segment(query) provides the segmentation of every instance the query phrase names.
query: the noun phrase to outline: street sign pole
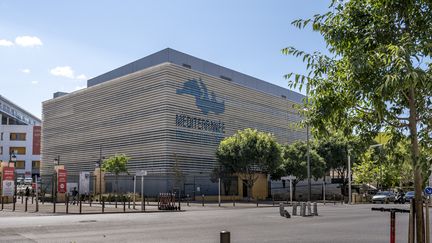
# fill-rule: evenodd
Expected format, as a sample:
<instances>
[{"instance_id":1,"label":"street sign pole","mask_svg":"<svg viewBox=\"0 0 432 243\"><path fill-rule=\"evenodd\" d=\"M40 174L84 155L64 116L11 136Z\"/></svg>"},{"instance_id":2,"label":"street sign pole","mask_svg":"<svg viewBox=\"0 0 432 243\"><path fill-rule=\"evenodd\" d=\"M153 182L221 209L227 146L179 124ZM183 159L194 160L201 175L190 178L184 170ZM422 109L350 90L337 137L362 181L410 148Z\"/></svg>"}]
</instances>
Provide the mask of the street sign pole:
<instances>
[{"instance_id":1,"label":"street sign pole","mask_svg":"<svg viewBox=\"0 0 432 243\"><path fill-rule=\"evenodd\" d=\"M134 175L134 186L133 201L133 209L135 209L136 199L136 175Z\"/></svg>"},{"instance_id":2,"label":"street sign pole","mask_svg":"<svg viewBox=\"0 0 432 243\"><path fill-rule=\"evenodd\" d=\"M221 204L221 179L219 176L218 181L218 205L220 208Z\"/></svg>"},{"instance_id":3,"label":"street sign pole","mask_svg":"<svg viewBox=\"0 0 432 243\"><path fill-rule=\"evenodd\" d=\"M36 195L35 194L36 198L36 212L40 211L39 210L38 199L38 193L39 195L38 189L39 191L38 182L38 176L36 175L35 187L35 191Z\"/></svg>"},{"instance_id":4,"label":"street sign pole","mask_svg":"<svg viewBox=\"0 0 432 243\"><path fill-rule=\"evenodd\" d=\"M145 206L144 189L144 176L148 175L147 174L147 171L143 170L139 170L141 171L136 171L134 178L134 209L135 207L135 198L136 182L136 178L137 176L141 176L141 210L144 211L145 211Z\"/></svg>"},{"instance_id":5,"label":"street sign pole","mask_svg":"<svg viewBox=\"0 0 432 243\"><path fill-rule=\"evenodd\" d=\"M142 175L141 178L141 205L142 211L145 211L144 196L144 175Z\"/></svg>"},{"instance_id":6,"label":"street sign pole","mask_svg":"<svg viewBox=\"0 0 432 243\"><path fill-rule=\"evenodd\" d=\"M429 186L424 189L424 193L427 195L426 204L425 216L426 218L426 242L430 242L430 223L429 214L430 198L432 194L432 187Z\"/></svg>"}]
</instances>

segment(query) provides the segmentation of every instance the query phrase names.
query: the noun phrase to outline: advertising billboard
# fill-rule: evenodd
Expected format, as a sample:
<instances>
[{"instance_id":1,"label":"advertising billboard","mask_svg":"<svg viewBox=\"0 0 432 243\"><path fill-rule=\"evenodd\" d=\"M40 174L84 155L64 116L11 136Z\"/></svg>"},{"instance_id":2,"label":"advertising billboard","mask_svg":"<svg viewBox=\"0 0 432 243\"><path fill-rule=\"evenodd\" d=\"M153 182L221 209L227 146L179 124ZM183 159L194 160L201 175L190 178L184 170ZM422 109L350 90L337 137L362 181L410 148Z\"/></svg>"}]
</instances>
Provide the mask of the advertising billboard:
<instances>
[{"instance_id":1,"label":"advertising billboard","mask_svg":"<svg viewBox=\"0 0 432 243\"><path fill-rule=\"evenodd\" d=\"M2 192L2 196L13 196L15 191L14 171L15 168L11 167L10 167L4 167L3 170Z\"/></svg>"},{"instance_id":2,"label":"advertising billboard","mask_svg":"<svg viewBox=\"0 0 432 243\"><path fill-rule=\"evenodd\" d=\"M58 169L58 173L57 174L58 178L57 179L58 185L57 189L58 193L66 193L67 189L67 171L64 169Z\"/></svg>"}]
</instances>

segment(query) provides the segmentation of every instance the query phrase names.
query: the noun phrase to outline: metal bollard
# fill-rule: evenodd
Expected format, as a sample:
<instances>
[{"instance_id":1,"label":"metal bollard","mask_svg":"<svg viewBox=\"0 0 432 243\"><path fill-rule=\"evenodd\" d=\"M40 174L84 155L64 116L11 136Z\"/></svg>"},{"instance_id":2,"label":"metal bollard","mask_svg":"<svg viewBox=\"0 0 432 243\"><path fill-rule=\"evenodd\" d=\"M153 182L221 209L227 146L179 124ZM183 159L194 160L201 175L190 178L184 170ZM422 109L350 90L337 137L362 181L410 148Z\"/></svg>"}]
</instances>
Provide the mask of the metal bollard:
<instances>
[{"instance_id":1,"label":"metal bollard","mask_svg":"<svg viewBox=\"0 0 432 243\"><path fill-rule=\"evenodd\" d=\"M235 198L233 196L233 207L235 207Z\"/></svg>"},{"instance_id":2,"label":"metal bollard","mask_svg":"<svg viewBox=\"0 0 432 243\"><path fill-rule=\"evenodd\" d=\"M26 195L25 204L25 212L27 212L28 206L28 198Z\"/></svg>"},{"instance_id":3,"label":"metal bollard","mask_svg":"<svg viewBox=\"0 0 432 243\"><path fill-rule=\"evenodd\" d=\"M82 212L82 201L80 197L79 199L79 214L83 213Z\"/></svg>"},{"instance_id":4,"label":"metal bollard","mask_svg":"<svg viewBox=\"0 0 432 243\"><path fill-rule=\"evenodd\" d=\"M292 213L293 217L295 215L297 215L297 209L298 203L297 202L293 202L292 209Z\"/></svg>"},{"instance_id":5,"label":"metal bollard","mask_svg":"<svg viewBox=\"0 0 432 243\"><path fill-rule=\"evenodd\" d=\"M126 212L126 201L124 198L123 203L123 212Z\"/></svg>"},{"instance_id":6,"label":"metal bollard","mask_svg":"<svg viewBox=\"0 0 432 243\"><path fill-rule=\"evenodd\" d=\"M54 196L52 197L53 203L53 213L56 213L56 197Z\"/></svg>"},{"instance_id":7,"label":"metal bollard","mask_svg":"<svg viewBox=\"0 0 432 243\"><path fill-rule=\"evenodd\" d=\"M280 216L284 216L284 205L285 204L281 203L279 205Z\"/></svg>"},{"instance_id":8,"label":"metal bollard","mask_svg":"<svg viewBox=\"0 0 432 243\"><path fill-rule=\"evenodd\" d=\"M38 212L39 210L39 203L38 196L35 201L36 207L35 212Z\"/></svg>"},{"instance_id":9,"label":"metal bollard","mask_svg":"<svg viewBox=\"0 0 432 243\"><path fill-rule=\"evenodd\" d=\"M204 208L204 197L205 197L203 193L202 195L202 205Z\"/></svg>"},{"instance_id":10,"label":"metal bollard","mask_svg":"<svg viewBox=\"0 0 432 243\"><path fill-rule=\"evenodd\" d=\"M102 215L104 213L105 209L105 201L106 200L102 199Z\"/></svg>"},{"instance_id":11,"label":"metal bollard","mask_svg":"<svg viewBox=\"0 0 432 243\"><path fill-rule=\"evenodd\" d=\"M256 203L257 208L259 205L258 206L259 202L257 198Z\"/></svg>"},{"instance_id":12,"label":"metal bollard","mask_svg":"<svg viewBox=\"0 0 432 243\"><path fill-rule=\"evenodd\" d=\"M117 196L115 196L115 208L117 208Z\"/></svg>"},{"instance_id":13,"label":"metal bollard","mask_svg":"<svg viewBox=\"0 0 432 243\"><path fill-rule=\"evenodd\" d=\"M15 211L16 205L16 196L13 196L13 211Z\"/></svg>"},{"instance_id":14,"label":"metal bollard","mask_svg":"<svg viewBox=\"0 0 432 243\"><path fill-rule=\"evenodd\" d=\"M220 234L220 243L230 243L230 232L228 231L221 231Z\"/></svg>"},{"instance_id":15,"label":"metal bollard","mask_svg":"<svg viewBox=\"0 0 432 243\"><path fill-rule=\"evenodd\" d=\"M313 214L314 216L318 216L317 202L314 202L313 205Z\"/></svg>"},{"instance_id":16,"label":"metal bollard","mask_svg":"<svg viewBox=\"0 0 432 243\"><path fill-rule=\"evenodd\" d=\"M146 196L142 195L141 200L141 211L145 211L145 197Z\"/></svg>"},{"instance_id":17,"label":"metal bollard","mask_svg":"<svg viewBox=\"0 0 432 243\"><path fill-rule=\"evenodd\" d=\"M66 214L70 213L69 212L69 196L67 195L65 199L66 203Z\"/></svg>"},{"instance_id":18,"label":"metal bollard","mask_svg":"<svg viewBox=\"0 0 432 243\"><path fill-rule=\"evenodd\" d=\"M300 216L305 217L306 215L306 204L305 202L301 202L300 205Z\"/></svg>"},{"instance_id":19,"label":"metal bollard","mask_svg":"<svg viewBox=\"0 0 432 243\"><path fill-rule=\"evenodd\" d=\"M307 211L306 215L308 216L312 216L311 206L311 202L309 200L307 203Z\"/></svg>"}]
</instances>

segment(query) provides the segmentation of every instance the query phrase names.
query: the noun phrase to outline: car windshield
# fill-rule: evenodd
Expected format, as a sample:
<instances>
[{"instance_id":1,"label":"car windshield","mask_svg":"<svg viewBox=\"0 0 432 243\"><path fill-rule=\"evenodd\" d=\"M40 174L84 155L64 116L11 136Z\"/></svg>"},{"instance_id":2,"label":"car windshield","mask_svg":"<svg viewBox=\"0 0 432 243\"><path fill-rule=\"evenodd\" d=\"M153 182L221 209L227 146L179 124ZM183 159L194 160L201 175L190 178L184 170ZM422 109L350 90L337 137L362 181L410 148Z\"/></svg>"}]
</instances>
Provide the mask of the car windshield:
<instances>
[{"instance_id":1,"label":"car windshield","mask_svg":"<svg viewBox=\"0 0 432 243\"><path fill-rule=\"evenodd\" d=\"M414 195L414 192L412 191L410 191L405 194L407 195Z\"/></svg>"},{"instance_id":2,"label":"car windshield","mask_svg":"<svg viewBox=\"0 0 432 243\"><path fill-rule=\"evenodd\" d=\"M389 195L392 193L388 191L381 191L383 192L378 192L377 195Z\"/></svg>"}]
</instances>

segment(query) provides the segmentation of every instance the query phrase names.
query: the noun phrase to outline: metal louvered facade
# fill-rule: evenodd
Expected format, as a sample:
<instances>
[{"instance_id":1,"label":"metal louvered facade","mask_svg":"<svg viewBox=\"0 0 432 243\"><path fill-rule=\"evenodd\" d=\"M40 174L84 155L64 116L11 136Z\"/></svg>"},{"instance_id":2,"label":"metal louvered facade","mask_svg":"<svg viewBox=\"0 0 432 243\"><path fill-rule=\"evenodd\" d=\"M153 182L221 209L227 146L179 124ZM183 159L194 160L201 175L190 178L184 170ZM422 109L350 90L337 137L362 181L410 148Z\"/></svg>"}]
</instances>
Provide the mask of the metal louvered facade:
<instances>
[{"instance_id":1,"label":"metal louvered facade","mask_svg":"<svg viewBox=\"0 0 432 243\"><path fill-rule=\"evenodd\" d=\"M76 173L80 171L93 171L101 148L103 156L107 157L116 153L124 153L132 158L128 165L129 172L144 169L153 174L173 174L174 163L185 174L209 173L215 165L215 152L219 143L224 137L233 135L237 131L248 127L273 133L280 143L288 143L305 138L305 132L292 125L300 119L293 107L294 99L286 98L248 87L238 83L170 62L165 62L117 77L111 80L91 85L87 88L43 102L42 151L42 174L52 173L53 159L58 156L69 172Z\"/></svg>"}]
</instances>

